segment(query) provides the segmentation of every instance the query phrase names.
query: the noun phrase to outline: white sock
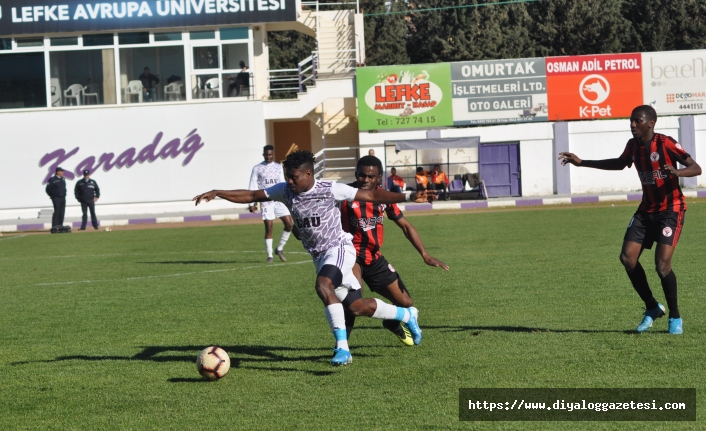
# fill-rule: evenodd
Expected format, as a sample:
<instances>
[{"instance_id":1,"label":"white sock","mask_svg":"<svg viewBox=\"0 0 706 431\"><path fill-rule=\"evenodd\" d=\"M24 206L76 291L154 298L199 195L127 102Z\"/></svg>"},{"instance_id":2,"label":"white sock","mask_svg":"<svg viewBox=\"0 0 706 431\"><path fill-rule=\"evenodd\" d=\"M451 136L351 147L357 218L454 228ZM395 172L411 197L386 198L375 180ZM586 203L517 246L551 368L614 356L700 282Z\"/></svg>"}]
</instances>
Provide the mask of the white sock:
<instances>
[{"instance_id":1,"label":"white sock","mask_svg":"<svg viewBox=\"0 0 706 431\"><path fill-rule=\"evenodd\" d=\"M377 307L372 317L377 319L390 320L396 320L398 307L384 302L379 299L375 298L376 304L377 302Z\"/></svg>"},{"instance_id":2,"label":"white sock","mask_svg":"<svg viewBox=\"0 0 706 431\"><path fill-rule=\"evenodd\" d=\"M272 247L273 241L270 237L270 239L265 239L266 249L268 257L271 258L273 257L273 251Z\"/></svg>"},{"instance_id":3,"label":"white sock","mask_svg":"<svg viewBox=\"0 0 706 431\"><path fill-rule=\"evenodd\" d=\"M281 237L277 250L283 250L283 249L287 242L290 236L291 232L283 231Z\"/></svg>"},{"instance_id":4,"label":"white sock","mask_svg":"<svg viewBox=\"0 0 706 431\"><path fill-rule=\"evenodd\" d=\"M346 333L345 319L343 305L340 303L330 305L325 307L325 316L336 339L336 348L342 348L345 350L349 350Z\"/></svg>"}]
</instances>

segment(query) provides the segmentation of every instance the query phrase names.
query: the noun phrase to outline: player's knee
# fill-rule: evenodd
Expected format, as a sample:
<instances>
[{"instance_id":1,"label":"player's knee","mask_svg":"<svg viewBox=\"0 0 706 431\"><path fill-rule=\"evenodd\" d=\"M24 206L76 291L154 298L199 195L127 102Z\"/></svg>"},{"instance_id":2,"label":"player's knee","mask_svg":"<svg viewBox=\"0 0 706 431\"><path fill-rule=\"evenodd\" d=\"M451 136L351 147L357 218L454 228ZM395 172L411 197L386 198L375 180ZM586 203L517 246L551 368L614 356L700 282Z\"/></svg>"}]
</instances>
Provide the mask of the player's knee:
<instances>
[{"instance_id":1,"label":"player's knee","mask_svg":"<svg viewBox=\"0 0 706 431\"><path fill-rule=\"evenodd\" d=\"M375 313L375 308L371 307L369 303L364 299L361 298L351 303L348 307L350 311L353 315L357 317L364 316L371 316Z\"/></svg>"},{"instance_id":2,"label":"player's knee","mask_svg":"<svg viewBox=\"0 0 706 431\"><path fill-rule=\"evenodd\" d=\"M315 289L318 295L326 305L330 305L330 304L338 301L335 294L335 289L332 282L328 279L324 277L320 277L317 281L315 285Z\"/></svg>"},{"instance_id":3,"label":"player's knee","mask_svg":"<svg viewBox=\"0 0 706 431\"><path fill-rule=\"evenodd\" d=\"M628 254L622 253L621 253L619 257L621 264L624 266L626 270L630 270L634 268L635 267L637 263L637 259L627 255Z\"/></svg>"},{"instance_id":4,"label":"player's knee","mask_svg":"<svg viewBox=\"0 0 706 431\"><path fill-rule=\"evenodd\" d=\"M656 271L661 279L665 277L672 271L671 264L670 262L666 261L657 261L656 264Z\"/></svg>"}]
</instances>

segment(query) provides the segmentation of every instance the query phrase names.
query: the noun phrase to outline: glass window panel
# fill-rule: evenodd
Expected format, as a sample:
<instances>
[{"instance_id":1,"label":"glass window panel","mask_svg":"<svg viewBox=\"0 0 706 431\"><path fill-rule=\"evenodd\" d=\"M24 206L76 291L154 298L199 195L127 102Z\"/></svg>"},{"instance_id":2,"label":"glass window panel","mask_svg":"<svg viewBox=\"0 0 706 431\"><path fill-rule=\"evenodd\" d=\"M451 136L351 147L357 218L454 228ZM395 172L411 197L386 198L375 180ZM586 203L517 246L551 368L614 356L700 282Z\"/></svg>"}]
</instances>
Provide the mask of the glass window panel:
<instances>
[{"instance_id":1,"label":"glass window panel","mask_svg":"<svg viewBox=\"0 0 706 431\"><path fill-rule=\"evenodd\" d=\"M217 46L210 46L208 47L193 47L193 59L194 69L219 69L219 51Z\"/></svg>"},{"instance_id":2,"label":"glass window panel","mask_svg":"<svg viewBox=\"0 0 706 431\"><path fill-rule=\"evenodd\" d=\"M43 45L43 38L39 37L36 37L32 38L18 38L16 39L17 47L19 48L34 47L42 47Z\"/></svg>"},{"instance_id":3,"label":"glass window panel","mask_svg":"<svg viewBox=\"0 0 706 431\"><path fill-rule=\"evenodd\" d=\"M53 46L65 46L78 45L78 37L60 37L56 38L51 38L50 41L50 45Z\"/></svg>"},{"instance_id":4,"label":"glass window panel","mask_svg":"<svg viewBox=\"0 0 706 431\"><path fill-rule=\"evenodd\" d=\"M182 40L182 33L180 32L167 32L163 33L154 33L154 41L157 42L178 41Z\"/></svg>"},{"instance_id":5,"label":"glass window panel","mask_svg":"<svg viewBox=\"0 0 706 431\"><path fill-rule=\"evenodd\" d=\"M47 101L44 52L32 53L8 54L0 56L0 109L10 109L40 107L46 107Z\"/></svg>"},{"instance_id":6,"label":"glass window panel","mask_svg":"<svg viewBox=\"0 0 706 431\"><path fill-rule=\"evenodd\" d=\"M190 32L190 40L194 40L215 39L215 30L211 30L213 31L194 31Z\"/></svg>"},{"instance_id":7,"label":"glass window panel","mask_svg":"<svg viewBox=\"0 0 706 431\"><path fill-rule=\"evenodd\" d=\"M195 99L219 98L219 88L221 84L221 80L218 74L206 74L202 75L192 75L192 97Z\"/></svg>"},{"instance_id":8,"label":"glass window panel","mask_svg":"<svg viewBox=\"0 0 706 431\"><path fill-rule=\"evenodd\" d=\"M447 163L447 159L448 149L431 149L429 150L417 150L417 156L419 165L423 167L428 171L430 171L434 164L442 164Z\"/></svg>"},{"instance_id":9,"label":"glass window panel","mask_svg":"<svg viewBox=\"0 0 706 431\"><path fill-rule=\"evenodd\" d=\"M97 34L83 35L83 46L95 46L114 45L114 37L112 33L106 34Z\"/></svg>"},{"instance_id":10,"label":"glass window panel","mask_svg":"<svg viewBox=\"0 0 706 431\"><path fill-rule=\"evenodd\" d=\"M121 90L123 103L129 103L170 100L183 100L185 96L184 80L185 72L184 51L182 46L165 46L163 47L128 48L120 49Z\"/></svg>"},{"instance_id":11,"label":"glass window panel","mask_svg":"<svg viewBox=\"0 0 706 431\"><path fill-rule=\"evenodd\" d=\"M12 48L12 39L8 38L0 38L0 50L11 50Z\"/></svg>"},{"instance_id":12,"label":"glass window panel","mask_svg":"<svg viewBox=\"0 0 706 431\"><path fill-rule=\"evenodd\" d=\"M220 40L231 40L248 39L249 37L248 27L237 27L235 28L224 28L220 29Z\"/></svg>"},{"instance_id":13,"label":"glass window panel","mask_svg":"<svg viewBox=\"0 0 706 431\"><path fill-rule=\"evenodd\" d=\"M119 33L118 36L120 45L139 44L149 44L149 32L135 32L133 33Z\"/></svg>"},{"instance_id":14,"label":"glass window panel","mask_svg":"<svg viewBox=\"0 0 706 431\"><path fill-rule=\"evenodd\" d=\"M223 63L223 70L229 70L248 71L248 65L247 67L249 53L248 52L248 44L244 43L240 43L238 44L226 44L222 45Z\"/></svg>"},{"instance_id":15,"label":"glass window panel","mask_svg":"<svg viewBox=\"0 0 706 431\"><path fill-rule=\"evenodd\" d=\"M50 68L51 100L52 106L74 106L90 104L116 104L114 53L112 48L102 50L58 51L50 52Z\"/></svg>"},{"instance_id":16,"label":"glass window panel","mask_svg":"<svg viewBox=\"0 0 706 431\"><path fill-rule=\"evenodd\" d=\"M460 148L450 149L449 160L450 163L478 163L478 146L471 148Z\"/></svg>"}]
</instances>

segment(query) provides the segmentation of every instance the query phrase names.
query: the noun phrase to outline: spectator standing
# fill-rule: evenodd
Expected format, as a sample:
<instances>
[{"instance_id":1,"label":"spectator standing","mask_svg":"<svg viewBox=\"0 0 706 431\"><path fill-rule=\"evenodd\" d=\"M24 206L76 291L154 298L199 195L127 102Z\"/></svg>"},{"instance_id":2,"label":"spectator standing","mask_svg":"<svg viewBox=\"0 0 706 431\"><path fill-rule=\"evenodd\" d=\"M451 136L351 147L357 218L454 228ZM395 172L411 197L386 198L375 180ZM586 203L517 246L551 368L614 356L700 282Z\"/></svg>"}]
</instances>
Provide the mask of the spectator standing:
<instances>
[{"instance_id":1,"label":"spectator standing","mask_svg":"<svg viewBox=\"0 0 706 431\"><path fill-rule=\"evenodd\" d=\"M82 223L79 230L85 230L87 223L87 209L90 209L91 218L91 222L95 230L98 230L99 223L95 213L95 202L97 202L100 196L100 190L96 181L90 178L90 170L84 170L83 172L84 178L77 182L74 191L75 196L81 205L82 211Z\"/></svg>"},{"instance_id":2,"label":"spectator standing","mask_svg":"<svg viewBox=\"0 0 706 431\"><path fill-rule=\"evenodd\" d=\"M446 174L440 170L440 165L436 165L435 164L431 173L431 179L430 186L432 190L442 190L444 194L444 199L447 200L450 198L447 191L449 182L448 178Z\"/></svg>"},{"instance_id":3,"label":"spectator standing","mask_svg":"<svg viewBox=\"0 0 706 431\"><path fill-rule=\"evenodd\" d=\"M417 191L423 191L428 189L429 183L428 173L421 167L417 167L416 172L415 179L417 187Z\"/></svg>"},{"instance_id":4,"label":"spectator standing","mask_svg":"<svg viewBox=\"0 0 706 431\"><path fill-rule=\"evenodd\" d=\"M64 171L61 167L57 167L55 171L55 176L50 178L45 189L46 192L52 201L54 210L52 218L52 228L59 226L63 226L66 203L66 185L64 175Z\"/></svg>"},{"instance_id":5,"label":"spectator standing","mask_svg":"<svg viewBox=\"0 0 706 431\"><path fill-rule=\"evenodd\" d=\"M145 67L143 72L138 78L142 83L143 89L143 93L144 101L147 102L153 101L155 97L155 93L156 85L160 82L159 78L151 73L149 67Z\"/></svg>"},{"instance_id":6,"label":"spectator standing","mask_svg":"<svg viewBox=\"0 0 706 431\"><path fill-rule=\"evenodd\" d=\"M387 179L387 189L392 192L400 193L404 192L405 183L403 178L397 175L396 168L392 168L390 174L390 175Z\"/></svg>"},{"instance_id":7,"label":"spectator standing","mask_svg":"<svg viewBox=\"0 0 706 431\"><path fill-rule=\"evenodd\" d=\"M374 149L370 149L368 153L369 156L375 156L375 151Z\"/></svg>"}]
</instances>

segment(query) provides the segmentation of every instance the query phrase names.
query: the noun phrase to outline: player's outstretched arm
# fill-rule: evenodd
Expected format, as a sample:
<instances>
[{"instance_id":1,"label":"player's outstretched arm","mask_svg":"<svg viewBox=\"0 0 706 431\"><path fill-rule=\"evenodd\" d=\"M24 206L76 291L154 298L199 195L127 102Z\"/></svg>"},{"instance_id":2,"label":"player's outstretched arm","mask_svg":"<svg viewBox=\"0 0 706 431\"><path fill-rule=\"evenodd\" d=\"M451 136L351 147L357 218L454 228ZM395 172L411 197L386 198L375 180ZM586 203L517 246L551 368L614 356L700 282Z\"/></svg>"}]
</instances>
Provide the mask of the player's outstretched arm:
<instances>
[{"instance_id":1,"label":"player's outstretched arm","mask_svg":"<svg viewBox=\"0 0 706 431\"><path fill-rule=\"evenodd\" d=\"M664 165L664 170L670 174L679 177L691 177L698 176L702 174L702 170L698 163L689 156L684 162L686 167L682 169L677 169L671 165Z\"/></svg>"},{"instance_id":2,"label":"player's outstretched arm","mask_svg":"<svg viewBox=\"0 0 706 431\"><path fill-rule=\"evenodd\" d=\"M416 228L404 217L402 217L394 222L402 229L405 236L409 241L417 250L423 258L425 263L430 266L442 268L449 272L449 266L443 262L429 255L426 250Z\"/></svg>"},{"instance_id":3,"label":"player's outstretched arm","mask_svg":"<svg viewBox=\"0 0 706 431\"><path fill-rule=\"evenodd\" d=\"M408 195L404 193L396 193L383 190L367 190L359 189L356 194L355 200L359 201L386 204L400 203L408 201L416 202L418 203L429 202L438 198L433 191L424 191L414 192L409 195L409 201L407 198Z\"/></svg>"},{"instance_id":4,"label":"player's outstretched arm","mask_svg":"<svg viewBox=\"0 0 706 431\"><path fill-rule=\"evenodd\" d=\"M587 167L605 170L623 170L627 165L624 160L618 158L614 159L592 160L583 160L574 154L569 152L561 152L559 155L559 160L561 160L562 166L569 164L579 167Z\"/></svg>"},{"instance_id":5,"label":"player's outstretched arm","mask_svg":"<svg viewBox=\"0 0 706 431\"><path fill-rule=\"evenodd\" d=\"M234 203L247 203L269 201L264 191L265 190L213 190L196 196L192 199L197 206L202 200L208 202L218 197Z\"/></svg>"}]
</instances>

